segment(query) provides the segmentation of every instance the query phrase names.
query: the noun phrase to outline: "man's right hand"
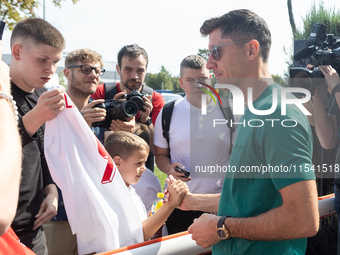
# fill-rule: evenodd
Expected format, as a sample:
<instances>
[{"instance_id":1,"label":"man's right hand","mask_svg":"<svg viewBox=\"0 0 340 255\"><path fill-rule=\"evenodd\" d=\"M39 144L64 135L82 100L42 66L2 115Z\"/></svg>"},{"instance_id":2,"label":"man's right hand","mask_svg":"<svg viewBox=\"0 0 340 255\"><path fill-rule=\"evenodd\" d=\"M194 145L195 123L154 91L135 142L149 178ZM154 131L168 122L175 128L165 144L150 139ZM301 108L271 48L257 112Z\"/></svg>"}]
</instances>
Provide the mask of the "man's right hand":
<instances>
[{"instance_id":1,"label":"man's right hand","mask_svg":"<svg viewBox=\"0 0 340 255\"><path fill-rule=\"evenodd\" d=\"M98 107L93 108L96 104L103 103L106 101L103 99L97 99L99 100L94 100L84 107L83 112L83 116L89 127L92 127L92 123L95 122L102 121L105 119L106 115L106 110L102 108L98 108Z\"/></svg>"},{"instance_id":2,"label":"man's right hand","mask_svg":"<svg viewBox=\"0 0 340 255\"><path fill-rule=\"evenodd\" d=\"M48 91L43 93L39 98L35 107L30 111L23 117L23 123L25 127L27 133L31 136L47 121L54 119L65 107L64 104L64 97L63 92L64 94L65 88L61 86L59 88Z\"/></svg>"}]
</instances>

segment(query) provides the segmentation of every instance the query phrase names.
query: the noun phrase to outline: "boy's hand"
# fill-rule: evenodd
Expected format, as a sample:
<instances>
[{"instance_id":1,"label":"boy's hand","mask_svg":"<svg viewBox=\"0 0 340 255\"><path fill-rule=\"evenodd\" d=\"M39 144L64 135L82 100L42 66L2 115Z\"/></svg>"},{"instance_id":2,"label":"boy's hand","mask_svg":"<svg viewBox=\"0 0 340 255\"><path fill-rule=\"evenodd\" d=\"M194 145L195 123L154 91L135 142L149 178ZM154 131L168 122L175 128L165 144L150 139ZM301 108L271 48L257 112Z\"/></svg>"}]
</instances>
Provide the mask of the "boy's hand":
<instances>
[{"instance_id":1,"label":"boy's hand","mask_svg":"<svg viewBox=\"0 0 340 255\"><path fill-rule=\"evenodd\" d=\"M182 201L187 192L189 192L189 188L188 187L185 183L180 180L177 180L171 175L168 176L170 177L166 179L168 185L169 199L168 203L173 206L176 207L181 204Z\"/></svg>"},{"instance_id":2,"label":"boy's hand","mask_svg":"<svg viewBox=\"0 0 340 255\"><path fill-rule=\"evenodd\" d=\"M104 120L106 115L106 110L102 108L96 107L97 108L92 108L96 105L100 103L104 103L106 101L103 99L97 99L99 100L94 100L84 107L83 112L83 116L89 127L92 127L92 123Z\"/></svg>"}]
</instances>

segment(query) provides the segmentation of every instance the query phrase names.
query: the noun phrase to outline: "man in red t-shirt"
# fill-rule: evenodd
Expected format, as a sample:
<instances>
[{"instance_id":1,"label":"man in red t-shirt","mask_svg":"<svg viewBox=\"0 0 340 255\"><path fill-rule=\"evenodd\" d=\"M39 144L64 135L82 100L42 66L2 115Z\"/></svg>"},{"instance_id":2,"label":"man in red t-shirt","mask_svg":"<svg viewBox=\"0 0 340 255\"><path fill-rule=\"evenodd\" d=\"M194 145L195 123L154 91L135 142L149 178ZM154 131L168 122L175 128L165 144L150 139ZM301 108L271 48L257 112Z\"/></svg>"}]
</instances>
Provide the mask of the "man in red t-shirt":
<instances>
[{"instance_id":1,"label":"man in red t-shirt","mask_svg":"<svg viewBox=\"0 0 340 255\"><path fill-rule=\"evenodd\" d=\"M121 78L120 82L116 82L117 95L115 99L119 98L125 94L130 94L134 89L145 94L145 90L151 90L143 83L147 72L148 56L145 50L137 45L134 44L125 46L118 52L118 60L117 71ZM152 91L152 95L143 96L144 102L144 111L140 111L135 117L136 122L142 123L148 125L152 139L153 138L154 126L157 116L165 103L162 95L155 91ZM98 86L96 93L91 95L91 99L105 99L105 94L110 92L105 92L105 83ZM114 121L116 128L123 130L130 124L117 120ZM91 111L101 111L101 108L95 108ZM154 152L154 146L152 141L151 146L151 151ZM147 168L153 168L153 165Z\"/></svg>"}]
</instances>

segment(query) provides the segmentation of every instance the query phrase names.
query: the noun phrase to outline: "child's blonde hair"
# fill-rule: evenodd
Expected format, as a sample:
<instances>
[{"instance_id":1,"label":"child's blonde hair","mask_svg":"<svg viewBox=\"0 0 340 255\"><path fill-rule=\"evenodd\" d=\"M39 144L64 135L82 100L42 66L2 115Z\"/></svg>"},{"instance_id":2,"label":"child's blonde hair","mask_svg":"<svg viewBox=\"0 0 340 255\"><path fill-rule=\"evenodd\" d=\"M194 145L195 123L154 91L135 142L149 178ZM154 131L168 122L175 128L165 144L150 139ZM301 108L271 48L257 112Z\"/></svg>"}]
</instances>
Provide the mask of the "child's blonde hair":
<instances>
[{"instance_id":1,"label":"child's blonde hair","mask_svg":"<svg viewBox=\"0 0 340 255\"><path fill-rule=\"evenodd\" d=\"M116 156L118 156L125 160L132 156L133 152L137 150L143 150L147 151L148 154L149 152L149 147L147 143L143 139L136 135L128 132L123 131L119 131L111 134L107 139L104 144L104 146L107 151L112 158Z\"/></svg>"}]
</instances>

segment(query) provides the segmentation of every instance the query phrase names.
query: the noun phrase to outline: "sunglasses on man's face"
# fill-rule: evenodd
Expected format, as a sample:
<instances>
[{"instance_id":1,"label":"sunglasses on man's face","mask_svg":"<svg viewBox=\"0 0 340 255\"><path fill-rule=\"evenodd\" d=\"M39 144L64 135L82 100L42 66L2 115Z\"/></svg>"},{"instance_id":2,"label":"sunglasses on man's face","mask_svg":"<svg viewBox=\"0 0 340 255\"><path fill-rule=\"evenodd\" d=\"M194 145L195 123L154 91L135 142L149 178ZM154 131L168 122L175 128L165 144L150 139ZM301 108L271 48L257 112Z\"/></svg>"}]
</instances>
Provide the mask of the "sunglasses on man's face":
<instances>
[{"instance_id":1,"label":"sunglasses on man's face","mask_svg":"<svg viewBox=\"0 0 340 255\"><path fill-rule=\"evenodd\" d=\"M218 61L220 58L220 56L218 50L219 47L230 45L240 43L245 43L251 41L249 40L244 40L240 41L237 41L229 43L218 45L212 46L210 51L207 52L208 59L211 55L212 56L214 60Z\"/></svg>"},{"instance_id":2,"label":"sunglasses on man's face","mask_svg":"<svg viewBox=\"0 0 340 255\"><path fill-rule=\"evenodd\" d=\"M105 69L103 68L97 67L93 67L89 65L73 65L75 66L70 66L67 68L75 68L80 67L82 73L85 74L90 74L92 70L94 70L97 76L101 76L105 73Z\"/></svg>"}]
</instances>

